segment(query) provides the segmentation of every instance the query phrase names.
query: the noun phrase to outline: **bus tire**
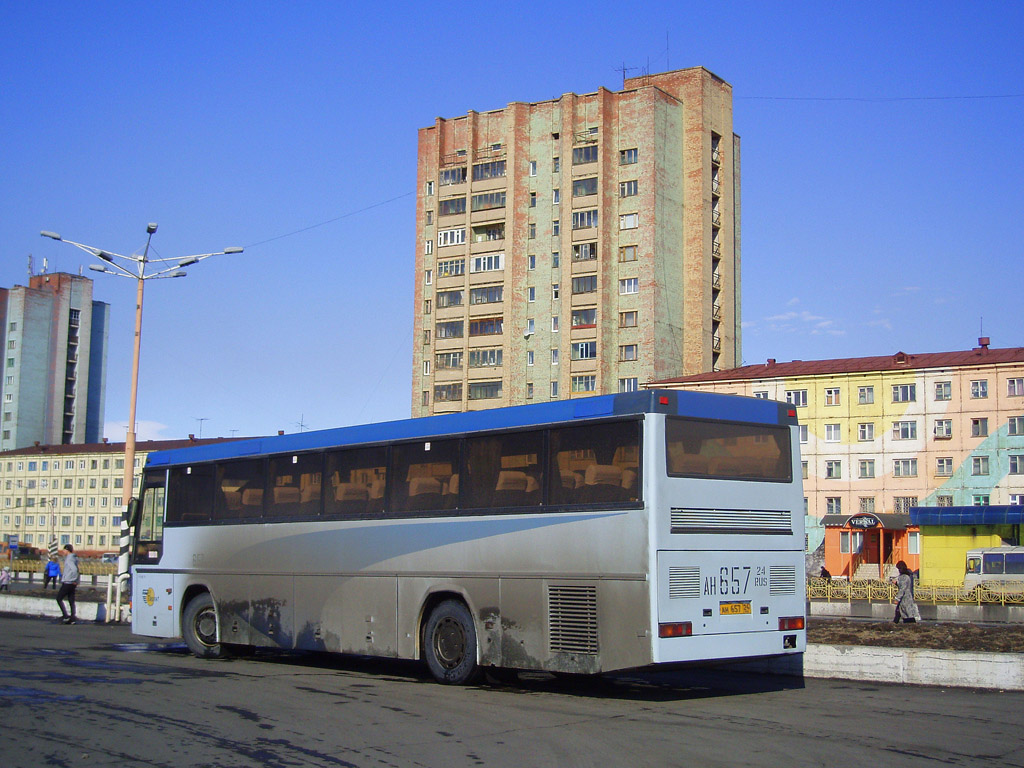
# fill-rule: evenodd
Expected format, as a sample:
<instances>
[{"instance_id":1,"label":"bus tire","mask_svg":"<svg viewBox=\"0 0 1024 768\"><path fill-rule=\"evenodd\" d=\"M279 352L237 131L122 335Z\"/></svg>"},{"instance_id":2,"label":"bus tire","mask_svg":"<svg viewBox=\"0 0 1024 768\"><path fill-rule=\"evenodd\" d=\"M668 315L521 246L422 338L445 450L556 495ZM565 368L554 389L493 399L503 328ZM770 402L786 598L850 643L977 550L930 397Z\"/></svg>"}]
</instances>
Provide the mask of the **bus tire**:
<instances>
[{"instance_id":1,"label":"bus tire","mask_svg":"<svg viewBox=\"0 0 1024 768\"><path fill-rule=\"evenodd\" d=\"M440 684L463 685L473 682L479 671L476 660L477 648L475 625L471 615L465 604L457 600L445 600L432 610L424 628L424 656L431 674Z\"/></svg>"},{"instance_id":2,"label":"bus tire","mask_svg":"<svg viewBox=\"0 0 1024 768\"><path fill-rule=\"evenodd\" d=\"M218 620L213 600L209 593L202 593L191 600L186 606L183 614L182 627L184 638L189 649L196 657L206 659L217 659L227 657L225 645L217 641Z\"/></svg>"}]
</instances>

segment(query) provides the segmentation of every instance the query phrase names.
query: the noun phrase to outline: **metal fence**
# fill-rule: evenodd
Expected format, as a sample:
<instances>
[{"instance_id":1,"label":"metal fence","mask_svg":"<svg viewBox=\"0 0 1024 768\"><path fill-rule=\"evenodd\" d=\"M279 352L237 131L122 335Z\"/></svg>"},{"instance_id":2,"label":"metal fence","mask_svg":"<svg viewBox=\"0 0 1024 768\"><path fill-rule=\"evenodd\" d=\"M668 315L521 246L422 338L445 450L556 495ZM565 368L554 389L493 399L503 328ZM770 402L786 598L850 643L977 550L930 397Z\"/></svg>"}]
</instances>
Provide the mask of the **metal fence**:
<instances>
[{"instance_id":1,"label":"metal fence","mask_svg":"<svg viewBox=\"0 0 1024 768\"><path fill-rule=\"evenodd\" d=\"M1024 581L994 583L967 589L961 582L923 581L915 583L914 594L915 601L919 603L948 604L990 604L1007 605L1024 604ZM814 577L807 580L807 597L811 600L825 600L831 602L874 601L891 603L895 598L897 590L895 583L877 580L866 580L848 581L844 579L826 579Z\"/></svg>"}]
</instances>

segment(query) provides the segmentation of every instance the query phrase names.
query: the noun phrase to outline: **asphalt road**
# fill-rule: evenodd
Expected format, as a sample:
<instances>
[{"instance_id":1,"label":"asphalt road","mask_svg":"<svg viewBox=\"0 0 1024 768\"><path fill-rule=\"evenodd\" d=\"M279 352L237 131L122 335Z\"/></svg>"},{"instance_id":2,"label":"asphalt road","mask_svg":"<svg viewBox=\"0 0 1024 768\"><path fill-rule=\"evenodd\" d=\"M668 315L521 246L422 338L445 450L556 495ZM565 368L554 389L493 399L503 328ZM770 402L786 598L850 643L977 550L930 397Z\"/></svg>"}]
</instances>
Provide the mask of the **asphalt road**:
<instances>
[{"instance_id":1,"label":"asphalt road","mask_svg":"<svg viewBox=\"0 0 1024 768\"><path fill-rule=\"evenodd\" d=\"M284 768L294 766L601 766L907 766L934 763L956 766L1024 766L1024 694L767 677L711 670L683 670L566 681L538 674L523 675L517 683L455 688L436 685L418 664L347 657L267 653L226 661L201 661L186 654L183 647L134 637L124 626L84 624L65 626L34 618L4 616L0 618L0 767L15 768L50 766L199 766Z\"/></svg>"}]
</instances>

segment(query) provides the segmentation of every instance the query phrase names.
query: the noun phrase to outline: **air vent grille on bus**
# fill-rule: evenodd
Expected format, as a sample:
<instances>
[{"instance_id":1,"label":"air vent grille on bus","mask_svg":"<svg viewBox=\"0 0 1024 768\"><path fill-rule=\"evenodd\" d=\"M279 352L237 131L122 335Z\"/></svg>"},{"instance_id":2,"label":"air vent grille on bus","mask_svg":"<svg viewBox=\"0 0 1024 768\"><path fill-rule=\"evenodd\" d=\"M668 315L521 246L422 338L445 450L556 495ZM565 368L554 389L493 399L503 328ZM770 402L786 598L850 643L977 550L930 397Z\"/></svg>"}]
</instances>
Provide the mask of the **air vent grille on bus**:
<instances>
[{"instance_id":1,"label":"air vent grille on bus","mask_svg":"<svg viewBox=\"0 0 1024 768\"><path fill-rule=\"evenodd\" d=\"M796 570L795 566L770 566L769 571L770 595L784 595L796 593Z\"/></svg>"},{"instance_id":2,"label":"air vent grille on bus","mask_svg":"<svg viewBox=\"0 0 1024 768\"><path fill-rule=\"evenodd\" d=\"M792 535L792 520L790 510L749 510L701 509L672 507L670 515L671 533L706 533L719 534L724 533L749 534Z\"/></svg>"},{"instance_id":3,"label":"air vent grille on bus","mask_svg":"<svg viewBox=\"0 0 1024 768\"><path fill-rule=\"evenodd\" d=\"M669 567L669 582L668 593L670 599L700 598L701 594L700 566L688 566L686 567Z\"/></svg>"},{"instance_id":4,"label":"air vent grille on bus","mask_svg":"<svg viewBox=\"0 0 1024 768\"><path fill-rule=\"evenodd\" d=\"M549 639L551 653L598 654L597 597L596 586L564 585L551 585L548 589L549 619Z\"/></svg>"}]
</instances>

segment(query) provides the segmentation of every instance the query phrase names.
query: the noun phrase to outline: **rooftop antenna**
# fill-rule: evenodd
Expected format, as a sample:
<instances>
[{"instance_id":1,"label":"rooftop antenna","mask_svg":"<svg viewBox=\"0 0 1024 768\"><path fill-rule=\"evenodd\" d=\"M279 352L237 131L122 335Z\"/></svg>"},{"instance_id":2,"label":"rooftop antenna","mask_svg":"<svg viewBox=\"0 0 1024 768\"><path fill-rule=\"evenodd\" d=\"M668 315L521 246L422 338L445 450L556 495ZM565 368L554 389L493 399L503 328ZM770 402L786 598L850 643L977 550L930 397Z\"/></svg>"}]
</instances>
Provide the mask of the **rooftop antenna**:
<instances>
[{"instance_id":1,"label":"rooftop antenna","mask_svg":"<svg viewBox=\"0 0 1024 768\"><path fill-rule=\"evenodd\" d=\"M637 69L636 67L627 67L623 61L621 67L615 68L614 67L614 71L620 72L622 76L623 84L623 88L625 88L625 84L626 76L627 72Z\"/></svg>"},{"instance_id":2,"label":"rooftop antenna","mask_svg":"<svg viewBox=\"0 0 1024 768\"><path fill-rule=\"evenodd\" d=\"M28 254L27 263L28 261L28 273L30 280L33 275L33 259L32 254Z\"/></svg>"},{"instance_id":3,"label":"rooftop antenna","mask_svg":"<svg viewBox=\"0 0 1024 768\"><path fill-rule=\"evenodd\" d=\"M671 71L670 60L669 33L666 30L666 71Z\"/></svg>"},{"instance_id":4,"label":"rooftop antenna","mask_svg":"<svg viewBox=\"0 0 1024 768\"><path fill-rule=\"evenodd\" d=\"M192 417L199 422L199 426L198 435L199 439L202 439L202 430L203 422L210 419L207 417Z\"/></svg>"},{"instance_id":5,"label":"rooftop antenna","mask_svg":"<svg viewBox=\"0 0 1024 768\"><path fill-rule=\"evenodd\" d=\"M300 433L304 431L309 425L304 422L304 414L301 414L299 422L295 423L299 430Z\"/></svg>"}]
</instances>

